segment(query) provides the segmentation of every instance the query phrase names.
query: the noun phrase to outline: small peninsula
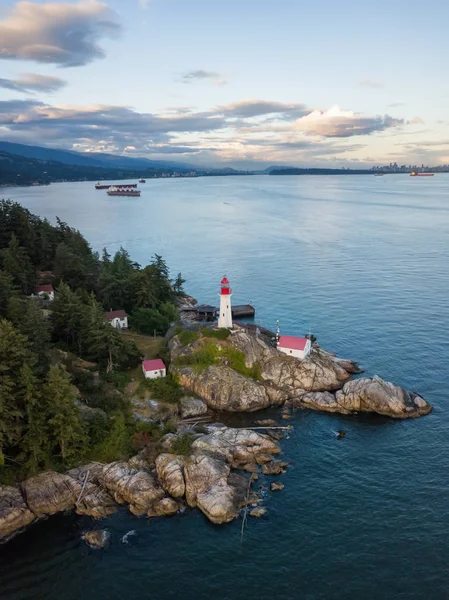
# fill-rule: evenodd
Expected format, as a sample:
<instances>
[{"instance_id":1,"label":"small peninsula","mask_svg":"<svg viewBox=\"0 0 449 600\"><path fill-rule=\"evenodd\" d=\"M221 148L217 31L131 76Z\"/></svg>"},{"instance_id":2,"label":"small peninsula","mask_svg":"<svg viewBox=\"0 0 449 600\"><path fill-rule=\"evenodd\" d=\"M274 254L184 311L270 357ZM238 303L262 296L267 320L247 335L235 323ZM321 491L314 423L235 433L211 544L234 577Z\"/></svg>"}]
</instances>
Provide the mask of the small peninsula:
<instances>
[{"instance_id":1,"label":"small peninsula","mask_svg":"<svg viewBox=\"0 0 449 600\"><path fill-rule=\"evenodd\" d=\"M267 512L261 490L282 491L284 484L275 480L287 470L290 457L282 457L282 441L296 410L310 409L349 415L367 412L399 419L420 417L431 412L431 406L419 395L376 377L358 377L362 372L357 363L324 350L314 339L308 339L301 359L283 352L278 335L254 324L234 323L231 316L231 291L227 278L222 279L218 323L199 322L193 317L196 301L185 294L181 273L171 280L165 261L158 254L145 268L133 262L123 248L112 258L105 249L101 259L78 232L59 220L55 227L12 202L0 202L0 368L2 375L0 411L0 542L4 542L44 518L67 509L99 520L125 506L135 515L156 519L197 507L214 524L226 523L241 516L263 517ZM105 530L82 537L94 547L101 547L110 538ZM229 413L252 413L246 427L230 426ZM276 418L267 419L261 411L271 407L278 410ZM164 365L158 370L145 370L145 365Z\"/></svg>"}]
</instances>

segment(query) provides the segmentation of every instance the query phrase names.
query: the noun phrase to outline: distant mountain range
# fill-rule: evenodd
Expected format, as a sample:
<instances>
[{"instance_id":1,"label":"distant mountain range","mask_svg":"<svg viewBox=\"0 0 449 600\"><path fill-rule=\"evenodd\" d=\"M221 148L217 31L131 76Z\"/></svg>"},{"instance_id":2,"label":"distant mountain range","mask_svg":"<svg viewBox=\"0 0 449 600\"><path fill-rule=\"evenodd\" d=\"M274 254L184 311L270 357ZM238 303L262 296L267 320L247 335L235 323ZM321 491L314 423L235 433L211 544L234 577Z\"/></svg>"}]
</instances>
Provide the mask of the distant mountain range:
<instances>
[{"instance_id":1,"label":"distant mountain range","mask_svg":"<svg viewBox=\"0 0 449 600\"><path fill-rule=\"evenodd\" d=\"M0 141L0 151L19 156L46 161L57 162L68 165L75 165L89 167L111 168L131 170L163 169L176 170L180 173L196 169L191 165L176 162L151 160L144 158L137 158L127 157L104 153L80 153L72 151L36 146L32 146L4 141Z\"/></svg>"}]
</instances>

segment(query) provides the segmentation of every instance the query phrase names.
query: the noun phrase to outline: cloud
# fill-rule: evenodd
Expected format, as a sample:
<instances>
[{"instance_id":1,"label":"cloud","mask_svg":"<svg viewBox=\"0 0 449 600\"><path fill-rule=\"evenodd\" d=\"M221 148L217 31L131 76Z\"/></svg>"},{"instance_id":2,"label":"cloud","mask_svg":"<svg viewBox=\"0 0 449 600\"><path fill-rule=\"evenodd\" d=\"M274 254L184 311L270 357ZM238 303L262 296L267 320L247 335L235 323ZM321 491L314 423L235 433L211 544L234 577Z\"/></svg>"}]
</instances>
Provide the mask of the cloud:
<instances>
[{"instance_id":1,"label":"cloud","mask_svg":"<svg viewBox=\"0 0 449 600\"><path fill-rule=\"evenodd\" d=\"M423 124L424 122L425 121L421 118L417 116L408 121L411 124Z\"/></svg>"},{"instance_id":2,"label":"cloud","mask_svg":"<svg viewBox=\"0 0 449 600\"><path fill-rule=\"evenodd\" d=\"M40 92L54 92L60 89L67 84L64 80L54 76L41 75L39 74L26 73L17 79L4 79L0 78L0 87L14 91L29 94L37 91Z\"/></svg>"},{"instance_id":3,"label":"cloud","mask_svg":"<svg viewBox=\"0 0 449 600\"><path fill-rule=\"evenodd\" d=\"M190 84L196 82L205 80L216 85L225 85L227 82L222 77L219 73L213 71L199 70L195 70L184 73L181 77L179 81L185 84Z\"/></svg>"},{"instance_id":4,"label":"cloud","mask_svg":"<svg viewBox=\"0 0 449 600\"><path fill-rule=\"evenodd\" d=\"M279 114L284 116L288 120L298 118L298 116L306 115L310 110L304 104L292 103L291 104L273 101L268 101L253 99L248 99L217 107L216 112L220 113L229 117L241 118L245 119L255 117L272 114Z\"/></svg>"},{"instance_id":5,"label":"cloud","mask_svg":"<svg viewBox=\"0 0 449 600\"><path fill-rule=\"evenodd\" d=\"M392 108L405 106L405 103L403 102L396 102L394 103L388 104L388 107Z\"/></svg>"},{"instance_id":6,"label":"cloud","mask_svg":"<svg viewBox=\"0 0 449 600\"><path fill-rule=\"evenodd\" d=\"M384 84L368 79L366 79L359 82L359 86L367 88L376 89L384 88Z\"/></svg>"},{"instance_id":7,"label":"cloud","mask_svg":"<svg viewBox=\"0 0 449 600\"><path fill-rule=\"evenodd\" d=\"M181 155L192 157L197 164L208 164L212 161L248 161L287 162L316 159L348 159L349 153L362 149L364 144L350 144L345 138L357 135L361 138L375 131L383 131L405 122L388 117L372 117L349 111L343 111L337 107L324 112L307 108L304 104L259 100L246 100L197 112L183 108L177 112L172 108L168 112L157 114L139 112L127 106L105 105L78 106L54 105L31 99L0 101L0 138L12 141L69 148L87 152L100 151L144 156Z\"/></svg>"},{"instance_id":8,"label":"cloud","mask_svg":"<svg viewBox=\"0 0 449 600\"><path fill-rule=\"evenodd\" d=\"M139 3L143 9L147 9L151 1L152 0L139 0Z\"/></svg>"},{"instance_id":9,"label":"cloud","mask_svg":"<svg viewBox=\"0 0 449 600\"><path fill-rule=\"evenodd\" d=\"M404 119L395 119L389 115L381 116L369 116L349 111L345 111L336 106L326 111L315 110L306 116L301 118L296 121L296 126L298 130L308 134L332 138L337 137L344 138L359 135L368 135L374 132L383 131L387 129L399 126L404 124Z\"/></svg>"},{"instance_id":10,"label":"cloud","mask_svg":"<svg viewBox=\"0 0 449 600\"><path fill-rule=\"evenodd\" d=\"M26 1L17 3L7 18L0 22L0 58L29 60L42 63L53 63L65 67L84 65L105 55L98 43L101 38L116 35L120 28L114 12L104 3L97 0L82 0L76 4L60 3L50 3L38 4Z\"/></svg>"}]
</instances>

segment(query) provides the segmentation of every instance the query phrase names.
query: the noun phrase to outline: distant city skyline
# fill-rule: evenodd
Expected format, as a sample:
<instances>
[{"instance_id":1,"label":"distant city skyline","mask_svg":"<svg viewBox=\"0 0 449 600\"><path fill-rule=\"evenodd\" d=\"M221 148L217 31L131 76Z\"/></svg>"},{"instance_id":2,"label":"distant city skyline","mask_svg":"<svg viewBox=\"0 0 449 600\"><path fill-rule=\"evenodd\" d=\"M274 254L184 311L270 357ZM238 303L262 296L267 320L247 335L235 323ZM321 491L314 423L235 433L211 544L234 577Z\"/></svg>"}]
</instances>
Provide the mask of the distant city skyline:
<instances>
[{"instance_id":1,"label":"distant city skyline","mask_svg":"<svg viewBox=\"0 0 449 600\"><path fill-rule=\"evenodd\" d=\"M84 152L104 152L178 161L200 166L213 165L249 169L278 164L309 167L344 167L366 168L375 165L436 165L449 163L449 83L445 77L445 60L449 47L445 24L449 16L449 3L431 0L425 5L415 0L340 1L268 0L82 0L59 2L2 0L0 11L0 140L63 148Z\"/></svg>"}]
</instances>

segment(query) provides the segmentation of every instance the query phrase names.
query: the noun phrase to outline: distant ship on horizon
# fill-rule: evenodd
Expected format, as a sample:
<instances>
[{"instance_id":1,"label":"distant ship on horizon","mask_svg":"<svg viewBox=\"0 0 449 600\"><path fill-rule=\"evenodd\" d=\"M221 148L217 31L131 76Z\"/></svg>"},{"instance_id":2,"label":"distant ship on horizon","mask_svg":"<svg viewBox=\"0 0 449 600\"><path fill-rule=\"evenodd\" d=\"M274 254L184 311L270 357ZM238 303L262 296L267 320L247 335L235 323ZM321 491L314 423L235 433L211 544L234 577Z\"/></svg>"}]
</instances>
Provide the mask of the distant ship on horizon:
<instances>
[{"instance_id":1,"label":"distant ship on horizon","mask_svg":"<svg viewBox=\"0 0 449 600\"><path fill-rule=\"evenodd\" d=\"M410 176L424 176L428 177L430 176L434 176L434 173L424 173L412 172L411 171Z\"/></svg>"}]
</instances>

